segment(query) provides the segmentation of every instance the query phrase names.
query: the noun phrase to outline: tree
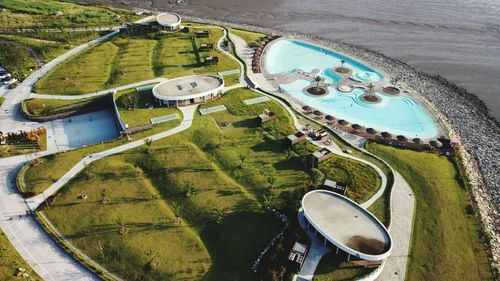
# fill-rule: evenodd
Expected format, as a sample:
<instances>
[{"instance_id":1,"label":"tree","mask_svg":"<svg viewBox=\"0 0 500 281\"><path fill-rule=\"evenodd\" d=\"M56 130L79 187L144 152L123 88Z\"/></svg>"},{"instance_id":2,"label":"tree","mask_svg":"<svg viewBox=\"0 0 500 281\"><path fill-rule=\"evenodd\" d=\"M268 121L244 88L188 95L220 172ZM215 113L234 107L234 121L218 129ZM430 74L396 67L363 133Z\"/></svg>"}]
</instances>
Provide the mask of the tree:
<instances>
[{"instance_id":1,"label":"tree","mask_svg":"<svg viewBox=\"0 0 500 281\"><path fill-rule=\"evenodd\" d=\"M368 91L369 89L368 94L370 96L372 96L372 92L375 87L376 86L372 83L370 83L367 85Z\"/></svg>"},{"instance_id":2,"label":"tree","mask_svg":"<svg viewBox=\"0 0 500 281\"><path fill-rule=\"evenodd\" d=\"M318 75L318 77L317 75L314 79L316 82L317 83L316 86L315 90L316 92L319 91L319 86L321 81L325 79L324 78Z\"/></svg>"},{"instance_id":3,"label":"tree","mask_svg":"<svg viewBox=\"0 0 500 281\"><path fill-rule=\"evenodd\" d=\"M125 224L125 219L122 217L120 217L117 222L120 227L118 232L120 233L118 234L124 235L128 233L128 229Z\"/></svg>"},{"instance_id":4,"label":"tree","mask_svg":"<svg viewBox=\"0 0 500 281\"><path fill-rule=\"evenodd\" d=\"M223 220L223 216L225 212L225 209L214 204L213 209L213 211L214 215L215 213L216 219L217 224L221 224Z\"/></svg>"},{"instance_id":5,"label":"tree","mask_svg":"<svg viewBox=\"0 0 500 281\"><path fill-rule=\"evenodd\" d=\"M175 218L175 223L176 225L180 225L181 223L180 215L181 211L181 205L177 203L174 202L172 205L173 205L173 210Z\"/></svg>"},{"instance_id":6,"label":"tree","mask_svg":"<svg viewBox=\"0 0 500 281\"><path fill-rule=\"evenodd\" d=\"M344 69L344 65L346 61L345 60L341 60L341 69L343 70Z\"/></svg>"},{"instance_id":7,"label":"tree","mask_svg":"<svg viewBox=\"0 0 500 281\"><path fill-rule=\"evenodd\" d=\"M278 179L273 175L268 175L267 177L267 181L270 185L271 190L274 189L274 185L275 185Z\"/></svg>"},{"instance_id":8,"label":"tree","mask_svg":"<svg viewBox=\"0 0 500 281\"><path fill-rule=\"evenodd\" d=\"M288 161L289 160L292 158L294 153L292 149L287 149L284 151L285 157Z\"/></svg>"},{"instance_id":9,"label":"tree","mask_svg":"<svg viewBox=\"0 0 500 281\"><path fill-rule=\"evenodd\" d=\"M247 158L247 156L243 154L240 154L239 157L241 163L240 164L240 168L244 168L245 162L245 161Z\"/></svg>"},{"instance_id":10,"label":"tree","mask_svg":"<svg viewBox=\"0 0 500 281\"><path fill-rule=\"evenodd\" d=\"M315 187L317 187L322 184L325 178L325 176L320 170L316 168L312 168L311 171L311 179L314 186Z\"/></svg>"},{"instance_id":11,"label":"tree","mask_svg":"<svg viewBox=\"0 0 500 281\"><path fill-rule=\"evenodd\" d=\"M272 208L273 198L271 195L263 195L263 205L266 209L270 209Z\"/></svg>"},{"instance_id":12,"label":"tree","mask_svg":"<svg viewBox=\"0 0 500 281\"><path fill-rule=\"evenodd\" d=\"M391 83L393 87L397 87L398 82L402 79L401 78L400 76L394 76L396 77L392 77L391 82Z\"/></svg>"},{"instance_id":13,"label":"tree","mask_svg":"<svg viewBox=\"0 0 500 281\"><path fill-rule=\"evenodd\" d=\"M184 182L184 189L186 192L186 197L189 198L194 194L194 185L192 181L188 180Z\"/></svg>"}]
</instances>

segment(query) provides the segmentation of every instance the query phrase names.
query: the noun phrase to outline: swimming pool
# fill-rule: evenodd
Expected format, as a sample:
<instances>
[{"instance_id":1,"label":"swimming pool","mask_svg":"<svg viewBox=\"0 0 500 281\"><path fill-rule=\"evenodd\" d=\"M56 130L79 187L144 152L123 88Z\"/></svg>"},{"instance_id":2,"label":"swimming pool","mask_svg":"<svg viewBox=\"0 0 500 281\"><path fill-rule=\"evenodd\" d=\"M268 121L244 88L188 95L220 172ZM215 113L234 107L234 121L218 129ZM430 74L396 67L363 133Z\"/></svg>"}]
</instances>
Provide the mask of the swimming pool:
<instances>
[{"instance_id":1,"label":"swimming pool","mask_svg":"<svg viewBox=\"0 0 500 281\"><path fill-rule=\"evenodd\" d=\"M381 80L384 76L375 70L350 58L329 50L303 42L294 40L287 40L283 39L276 42L271 45L266 55L265 64L266 69L270 74L287 73L292 73L300 69L306 72L323 75L326 83L339 83L342 77L336 73L331 69L341 66L341 60L345 60L345 66L353 70L353 76L358 79L365 82L375 82Z\"/></svg>"},{"instance_id":2,"label":"swimming pool","mask_svg":"<svg viewBox=\"0 0 500 281\"><path fill-rule=\"evenodd\" d=\"M281 88L299 101L312 107L326 114L331 115L339 119L344 119L351 123L356 123L367 128L370 127L381 132L385 131L397 135L403 135L409 138L419 137L420 138L435 138L438 132L435 123L425 108L419 103L410 97L406 96L388 96L378 93L374 94L381 98L381 103L374 104L365 102L359 97L366 92L361 89L356 89L349 93L344 93L339 91L333 87L328 87L329 93L324 96L311 96L303 92L303 89L312 83L309 81L300 79L288 84L282 84Z\"/></svg>"}]
</instances>

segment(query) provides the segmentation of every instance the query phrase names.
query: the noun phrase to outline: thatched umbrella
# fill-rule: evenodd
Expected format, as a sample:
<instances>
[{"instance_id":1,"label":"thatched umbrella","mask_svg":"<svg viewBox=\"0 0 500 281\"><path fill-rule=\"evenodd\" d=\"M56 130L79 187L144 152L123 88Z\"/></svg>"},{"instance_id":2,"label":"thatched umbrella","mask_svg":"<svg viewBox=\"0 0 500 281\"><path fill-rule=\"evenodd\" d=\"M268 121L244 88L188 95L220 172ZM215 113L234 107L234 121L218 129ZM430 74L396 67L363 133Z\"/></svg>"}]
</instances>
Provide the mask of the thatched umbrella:
<instances>
[{"instance_id":1,"label":"thatched umbrella","mask_svg":"<svg viewBox=\"0 0 500 281\"><path fill-rule=\"evenodd\" d=\"M352 124L351 127L355 130L359 130L363 127L358 124Z\"/></svg>"},{"instance_id":2,"label":"thatched umbrella","mask_svg":"<svg viewBox=\"0 0 500 281\"><path fill-rule=\"evenodd\" d=\"M392 138L392 134L391 134L387 132L382 132L381 135L383 138L389 138L387 139Z\"/></svg>"},{"instance_id":3,"label":"thatched umbrella","mask_svg":"<svg viewBox=\"0 0 500 281\"><path fill-rule=\"evenodd\" d=\"M345 120L341 119L337 121L340 125L346 125L349 123Z\"/></svg>"},{"instance_id":4,"label":"thatched umbrella","mask_svg":"<svg viewBox=\"0 0 500 281\"><path fill-rule=\"evenodd\" d=\"M439 141L435 140L431 140L430 142L429 140L429 144L433 147L437 148L441 148L443 144Z\"/></svg>"},{"instance_id":5,"label":"thatched umbrella","mask_svg":"<svg viewBox=\"0 0 500 281\"><path fill-rule=\"evenodd\" d=\"M399 135L396 137L398 141L407 141L407 138L406 137L402 135Z\"/></svg>"},{"instance_id":6,"label":"thatched umbrella","mask_svg":"<svg viewBox=\"0 0 500 281\"><path fill-rule=\"evenodd\" d=\"M330 115L326 115L325 118L325 119L329 121L333 121L335 118L334 117Z\"/></svg>"},{"instance_id":7,"label":"thatched umbrella","mask_svg":"<svg viewBox=\"0 0 500 281\"><path fill-rule=\"evenodd\" d=\"M417 137L415 138L413 138L413 142L417 144L419 144L423 141L419 138Z\"/></svg>"},{"instance_id":8,"label":"thatched umbrella","mask_svg":"<svg viewBox=\"0 0 500 281\"><path fill-rule=\"evenodd\" d=\"M313 114L318 116L322 116L323 114L321 111L317 110L316 109L313 113Z\"/></svg>"},{"instance_id":9,"label":"thatched umbrella","mask_svg":"<svg viewBox=\"0 0 500 281\"><path fill-rule=\"evenodd\" d=\"M367 133L372 134L376 134L377 132L375 129L371 128L367 128L366 131Z\"/></svg>"}]
</instances>

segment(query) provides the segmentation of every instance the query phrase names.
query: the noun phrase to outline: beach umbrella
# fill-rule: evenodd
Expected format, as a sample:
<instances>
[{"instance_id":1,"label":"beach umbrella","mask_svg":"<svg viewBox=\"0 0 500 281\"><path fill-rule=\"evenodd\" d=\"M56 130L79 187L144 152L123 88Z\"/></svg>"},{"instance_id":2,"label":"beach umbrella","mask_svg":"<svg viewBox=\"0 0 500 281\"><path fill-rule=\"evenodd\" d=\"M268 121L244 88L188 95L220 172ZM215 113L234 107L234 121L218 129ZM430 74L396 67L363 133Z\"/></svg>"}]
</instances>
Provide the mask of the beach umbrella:
<instances>
[{"instance_id":1,"label":"beach umbrella","mask_svg":"<svg viewBox=\"0 0 500 281\"><path fill-rule=\"evenodd\" d=\"M392 134L391 134L387 132L382 132L381 135L383 138L392 138Z\"/></svg>"},{"instance_id":2,"label":"beach umbrella","mask_svg":"<svg viewBox=\"0 0 500 281\"><path fill-rule=\"evenodd\" d=\"M419 144L422 142L420 138L414 138L413 141L414 143Z\"/></svg>"},{"instance_id":3,"label":"beach umbrella","mask_svg":"<svg viewBox=\"0 0 500 281\"><path fill-rule=\"evenodd\" d=\"M349 123L345 120L341 119L337 121L339 122L338 123L341 125L346 125Z\"/></svg>"},{"instance_id":4,"label":"beach umbrella","mask_svg":"<svg viewBox=\"0 0 500 281\"><path fill-rule=\"evenodd\" d=\"M429 143L432 147L439 148L443 147L442 146L442 143L439 141L435 140L431 140Z\"/></svg>"},{"instance_id":5,"label":"beach umbrella","mask_svg":"<svg viewBox=\"0 0 500 281\"><path fill-rule=\"evenodd\" d=\"M318 116L322 116L323 114L321 111L317 110L316 110L312 113Z\"/></svg>"},{"instance_id":6,"label":"beach umbrella","mask_svg":"<svg viewBox=\"0 0 500 281\"><path fill-rule=\"evenodd\" d=\"M330 115L326 115L325 118L326 120L333 121L334 119L334 117Z\"/></svg>"},{"instance_id":7,"label":"beach umbrella","mask_svg":"<svg viewBox=\"0 0 500 281\"><path fill-rule=\"evenodd\" d=\"M310 111L311 109L311 107L310 107L306 105L301 108L305 111Z\"/></svg>"},{"instance_id":8,"label":"beach umbrella","mask_svg":"<svg viewBox=\"0 0 500 281\"><path fill-rule=\"evenodd\" d=\"M396 138L398 139L396 140L403 141L407 141L407 138L406 137L402 135L398 135Z\"/></svg>"},{"instance_id":9,"label":"beach umbrella","mask_svg":"<svg viewBox=\"0 0 500 281\"><path fill-rule=\"evenodd\" d=\"M360 130L362 127L358 124L352 124L351 127L355 130Z\"/></svg>"},{"instance_id":10,"label":"beach umbrella","mask_svg":"<svg viewBox=\"0 0 500 281\"><path fill-rule=\"evenodd\" d=\"M366 132L370 134L374 134L378 132L374 129L372 128L368 128L367 127Z\"/></svg>"}]
</instances>

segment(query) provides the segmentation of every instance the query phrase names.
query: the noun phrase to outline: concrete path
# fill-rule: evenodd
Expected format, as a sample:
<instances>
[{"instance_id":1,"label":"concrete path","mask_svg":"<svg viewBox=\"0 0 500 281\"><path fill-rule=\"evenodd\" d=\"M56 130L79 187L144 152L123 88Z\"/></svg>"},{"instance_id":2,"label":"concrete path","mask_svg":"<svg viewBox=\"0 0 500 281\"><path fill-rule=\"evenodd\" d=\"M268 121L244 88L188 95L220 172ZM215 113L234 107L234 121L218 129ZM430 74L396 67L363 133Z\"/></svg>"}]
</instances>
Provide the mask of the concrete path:
<instances>
[{"instance_id":1,"label":"concrete path","mask_svg":"<svg viewBox=\"0 0 500 281\"><path fill-rule=\"evenodd\" d=\"M89 155L84 158L74 166L64 175L41 194L27 199L27 203L30 210L34 210L48 198L52 196L70 180L82 171L86 166L95 161L118 153L144 145L144 139L135 141L100 152ZM179 126L167 131L163 132L147 137L153 141L159 140L183 131L191 127L193 118L196 111L197 105L179 108L183 115L183 120Z\"/></svg>"},{"instance_id":2,"label":"concrete path","mask_svg":"<svg viewBox=\"0 0 500 281\"><path fill-rule=\"evenodd\" d=\"M14 182L17 174L24 162L18 163L19 159L11 158L11 160L1 159L0 164L0 226L2 230L19 253L39 276L46 280L60 281L67 280L101 280L89 271L60 248L31 215L26 216L27 206L24 200L18 192Z\"/></svg>"}]
</instances>

